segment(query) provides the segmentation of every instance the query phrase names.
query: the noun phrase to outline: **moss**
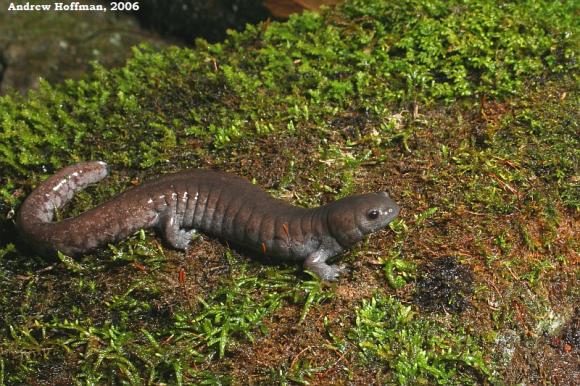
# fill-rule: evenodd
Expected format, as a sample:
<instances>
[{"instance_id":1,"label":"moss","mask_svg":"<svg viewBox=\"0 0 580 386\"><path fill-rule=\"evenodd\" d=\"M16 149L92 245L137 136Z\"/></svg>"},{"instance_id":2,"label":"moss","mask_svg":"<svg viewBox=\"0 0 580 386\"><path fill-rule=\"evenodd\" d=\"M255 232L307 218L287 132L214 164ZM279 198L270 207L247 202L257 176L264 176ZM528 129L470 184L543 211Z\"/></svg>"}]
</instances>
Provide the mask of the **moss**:
<instances>
[{"instance_id":1,"label":"moss","mask_svg":"<svg viewBox=\"0 0 580 386\"><path fill-rule=\"evenodd\" d=\"M440 99L452 100L469 95L505 96L518 92L526 79L571 69L576 60L573 42L573 2L558 3L544 2L496 7L495 2L481 1L472 4L410 1L400 5L350 2L323 17L308 13L284 23L272 23L266 31L250 26L244 33L233 33L226 43L211 45L199 42L197 50L173 49L157 52L142 46L123 69L108 71L98 68L86 80L53 87L45 83L38 92L32 93L26 106L20 106L20 98L3 98L0 103L2 110L2 156L0 166L3 175L10 175L9 170L24 173L23 167L43 165L61 166L60 158L101 157L117 154L113 161L126 165L146 167L163 162L163 154L170 151L174 142L180 143L192 135L212 139L218 147L255 130L256 122L267 121L275 128L282 129L290 120L295 125L307 124L302 113L295 117L291 109L309 109L308 117L315 124L322 123L324 114L353 102L366 107L395 102ZM287 111L271 109L272 105L289 107ZM40 154L52 154L48 161ZM147 132L146 141L138 133Z\"/></svg>"},{"instance_id":2,"label":"moss","mask_svg":"<svg viewBox=\"0 0 580 386\"><path fill-rule=\"evenodd\" d=\"M566 373L566 361L530 362L529 346L552 350L537 334L555 334L554 322L566 325L577 298L574 263L578 248L574 230L577 217L577 53L574 2L512 2L470 1L388 2L351 0L332 10L293 17L287 22L252 26L217 45L198 40L194 49L137 47L126 66L108 71L98 65L82 80L53 85L44 82L37 91L0 98L0 309L0 380L6 383L260 383L287 382L336 383L345 379L362 384L377 382L493 382L492 370L508 382L538 383L557 366ZM113 164L113 177L77 196L61 216L75 215L131 185L171 170L209 165L246 176L276 196L298 204L315 206L351 193L386 190L404 207L400 219L347 254L350 271L338 285L329 287L292 269L244 261L245 256L214 240L200 238L185 255L165 248L152 233L140 232L115 245L79 259L44 260L27 251L19 242L12 223L13 214L30 189L56 168L83 159L102 159ZM417 290L418 268L445 256L456 256L473 275L472 307L443 323L430 320L436 317L404 306Z\"/></svg>"},{"instance_id":3,"label":"moss","mask_svg":"<svg viewBox=\"0 0 580 386\"><path fill-rule=\"evenodd\" d=\"M491 370L486 363L482 350L474 341L459 328L455 331L445 328L440 324L421 319L415 315L409 306L405 306L394 299L376 296L365 302L356 310L356 321L350 335L360 348L365 362L372 363L380 370L377 380L381 383L414 384L479 384L492 381Z\"/></svg>"}]
</instances>

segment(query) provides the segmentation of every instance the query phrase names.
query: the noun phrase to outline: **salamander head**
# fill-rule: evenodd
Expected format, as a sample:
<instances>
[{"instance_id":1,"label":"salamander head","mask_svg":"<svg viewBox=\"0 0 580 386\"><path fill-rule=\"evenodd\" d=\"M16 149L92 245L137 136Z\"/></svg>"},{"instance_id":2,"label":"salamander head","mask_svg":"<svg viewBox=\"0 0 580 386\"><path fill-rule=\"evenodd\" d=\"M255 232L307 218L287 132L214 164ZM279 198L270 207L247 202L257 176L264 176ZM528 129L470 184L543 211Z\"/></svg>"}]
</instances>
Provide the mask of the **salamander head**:
<instances>
[{"instance_id":1,"label":"salamander head","mask_svg":"<svg viewBox=\"0 0 580 386\"><path fill-rule=\"evenodd\" d=\"M364 236L371 233L384 228L399 214L400 208L389 196L386 192L378 192L347 197L329 204L328 226L333 237L338 241L341 246L346 248L363 239Z\"/></svg>"}]
</instances>

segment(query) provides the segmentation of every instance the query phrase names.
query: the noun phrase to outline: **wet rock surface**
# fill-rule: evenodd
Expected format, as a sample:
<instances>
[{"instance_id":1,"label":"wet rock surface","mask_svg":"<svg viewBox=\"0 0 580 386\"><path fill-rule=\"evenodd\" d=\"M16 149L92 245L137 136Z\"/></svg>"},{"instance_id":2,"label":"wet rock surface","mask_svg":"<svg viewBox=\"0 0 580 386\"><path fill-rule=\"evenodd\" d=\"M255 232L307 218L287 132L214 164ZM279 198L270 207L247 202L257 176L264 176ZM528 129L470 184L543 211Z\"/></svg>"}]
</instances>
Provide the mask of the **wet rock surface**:
<instances>
[{"instance_id":1,"label":"wet rock surface","mask_svg":"<svg viewBox=\"0 0 580 386\"><path fill-rule=\"evenodd\" d=\"M253 24L266 19L270 15L260 0L212 0L208 1L190 0L177 0L169 2L164 0L141 0L140 9L135 15L146 28L150 28L166 36L174 36L182 39L187 43L193 43L195 38L201 37L211 42L223 40L227 35L227 29L241 30L249 23Z\"/></svg>"},{"instance_id":2,"label":"wet rock surface","mask_svg":"<svg viewBox=\"0 0 580 386\"><path fill-rule=\"evenodd\" d=\"M471 271L467 266L463 265L454 257L443 257L426 264L422 267L414 298L416 303L422 308L431 311L455 313L460 313L466 310L470 306L469 298L473 292L473 275Z\"/></svg>"},{"instance_id":3,"label":"wet rock surface","mask_svg":"<svg viewBox=\"0 0 580 386\"><path fill-rule=\"evenodd\" d=\"M139 12L114 12L110 10L103 12L9 11L2 6L0 10L0 96L13 91L22 92L38 87L41 78L51 83L57 83L69 78L78 79L91 68L91 62L95 61L107 68L121 66L130 54L132 46L144 43L160 48L169 45L184 45L193 44L195 38L200 37L213 41L225 39L227 29L243 29L246 23L254 23L267 18L269 14L258 0L216 1L205 2L190 0L182 0L169 2L149 0L139 2ZM81 4L100 4L95 1L85 1Z\"/></svg>"},{"instance_id":4,"label":"wet rock surface","mask_svg":"<svg viewBox=\"0 0 580 386\"><path fill-rule=\"evenodd\" d=\"M38 87L41 78L53 83L62 81L69 78L78 79L91 67L91 62L96 61L106 67L121 66L131 53L131 46L145 42L159 48L175 42L143 29L129 12L79 12L7 11L3 6L0 12L0 96L12 91L23 92L29 89Z\"/></svg>"}]
</instances>

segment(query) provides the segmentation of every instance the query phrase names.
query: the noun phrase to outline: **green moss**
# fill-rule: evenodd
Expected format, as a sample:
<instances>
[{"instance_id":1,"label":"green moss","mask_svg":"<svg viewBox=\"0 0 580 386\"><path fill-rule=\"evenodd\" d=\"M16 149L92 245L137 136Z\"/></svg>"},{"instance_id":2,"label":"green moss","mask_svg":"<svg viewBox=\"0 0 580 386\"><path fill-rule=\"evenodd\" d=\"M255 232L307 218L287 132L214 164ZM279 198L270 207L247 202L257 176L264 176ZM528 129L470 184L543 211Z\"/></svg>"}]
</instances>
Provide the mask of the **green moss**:
<instances>
[{"instance_id":1,"label":"green moss","mask_svg":"<svg viewBox=\"0 0 580 386\"><path fill-rule=\"evenodd\" d=\"M131 279L128 289L93 303L81 305L81 307L105 307L109 316L100 321L87 316L85 312L79 312L74 319L62 318L55 314L49 320L31 319L27 325L17 325L15 321L6 321L11 336L0 347L7 355L3 357L11 369L19 368L18 373L12 372L6 379L11 383L24 381L42 367L41 362L53 358L66 358L74 352L81 356L80 366L71 364L74 370L71 376L78 381L89 382L103 382L123 378L132 384L139 384L141 379L157 380L166 379L196 381L210 380L220 375L196 371L185 363L204 363L217 355L221 359L233 344L245 341L253 342L255 333L268 333L263 321L288 301L304 305L302 320L311 307L329 298L329 291L321 289L319 280L296 282L295 276L273 269L266 271L265 276L248 276L242 271L217 290L199 301L200 308L193 313L189 307L176 311L167 327L153 331L148 330L155 325L138 321L151 319L154 301L159 295L156 283L145 277ZM102 294L102 289L96 290L94 284L79 277L76 289L84 299ZM17 356L16 351L26 354L24 358Z\"/></svg>"},{"instance_id":2,"label":"green moss","mask_svg":"<svg viewBox=\"0 0 580 386\"><path fill-rule=\"evenodd\" d=\"M410 308L391 298L382 296L375 296L368 300L364 300L362 305L356 310L356 321L350 336L361 351L363 361L372 363L379 368L386 366L388 370L380 375L378 381L382 383L395 383L404 385L419 384L479 384L484 381L493 381L491 370L484 357L482 348L472 338L459 328L449 331L448 327L420 318Z\"/></svg>"},{"instance_id":3,"label":"green moss","mask_svg":"<svg viewBox=\"0 0 580 386\"><path fill-rule=\"evenodd\" d=\"M323 114L356 101L357 105L367 106L402 101L452 100L473 94L503 96L518 92L526 79L571 69L575 65L574 34L574 2L527 2L497 7L495 2L484 0L472 3L431 1L427 3L411 1L401 3L349 2L324 16L309 14L292 18L287 24L272 23L266 31L254 26L242 33L232 33L228 42L214 45L200 44L197 50L171 49L159 52L143 47L134 51L134 56L123 69L107 71L97 67L88 79L54 87L44 83L38 92L32 92L24 106L20 97L5 97L0 100L2 126L0 168L2 175L27 174L26 168L43 165L62 166L62 159L104 158L127 165L146 167L161 163L174 146L192 135L210 139L219 147L254 131L255 122L268 121L275 129L285 128L287 119L295 126L306 124L306 119L291 118L281 110L270 108L275 105L310 109L308 118L321 123Z\"/></svg>"}]
</instances>

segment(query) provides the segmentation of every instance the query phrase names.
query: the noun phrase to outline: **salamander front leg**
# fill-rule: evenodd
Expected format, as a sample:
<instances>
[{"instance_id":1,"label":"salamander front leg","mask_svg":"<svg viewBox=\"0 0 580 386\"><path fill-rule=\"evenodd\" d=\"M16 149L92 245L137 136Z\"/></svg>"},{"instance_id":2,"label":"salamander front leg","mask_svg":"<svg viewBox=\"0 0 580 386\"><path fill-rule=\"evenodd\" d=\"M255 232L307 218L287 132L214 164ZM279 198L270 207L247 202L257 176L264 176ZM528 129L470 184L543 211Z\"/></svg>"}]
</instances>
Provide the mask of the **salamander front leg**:
<instances>
[{"instance_id":1,"label":"salamander front leg","mask_svg":"<svg viewBox=\"0 0 580 386\"><path fill-rule=\"evenodd\" d=\"M309 270L317 274L321 279L326 280L333 281L337 280L340 275L344 270L344 268L339 266L326 264L326 260L329 256L323 251L316 251L308 256L308 257L304 262L304 268Z\"/></svg>"},{"instance_id":2,"label":"salamander front leg","mask_svg":"<svg viewBox=\"0 0 580 386\"><path fill-rule=\"evenodd\" d=\"M167 211L161 215L159 223L159 228L164 239L171 247L180 250L186 250L191 242L192 238L196 233L195 229L187 231L180 227L175 215L175 213Z\"/></svg>"}]
</instances>

